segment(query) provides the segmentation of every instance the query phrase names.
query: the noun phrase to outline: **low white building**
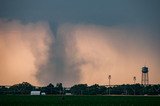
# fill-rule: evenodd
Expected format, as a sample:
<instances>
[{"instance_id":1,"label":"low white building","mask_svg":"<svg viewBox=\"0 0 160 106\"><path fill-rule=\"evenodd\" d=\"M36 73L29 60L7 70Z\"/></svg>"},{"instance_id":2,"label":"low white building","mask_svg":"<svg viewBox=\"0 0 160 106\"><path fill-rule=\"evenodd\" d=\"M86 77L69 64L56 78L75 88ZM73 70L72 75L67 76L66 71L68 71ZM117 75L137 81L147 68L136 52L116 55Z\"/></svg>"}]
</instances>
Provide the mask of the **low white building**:
<instances>
[{"instance_id":1,"label":"low white building","mask_svg":"<svg viewBox=\"0 0 160 106\"><path fill-rule=\"evenodd\" d=\"M65 95L69 95L68 96L73 94L69 93L65 93Z\"/></svg>"},{"instance_id":2,"label":"low white building","mask_svg":"<svg viewBox=\"0 0 160 106\"><path fill-rule=\"evenodd\" d=\"M39 91L31 91L30 95L40 95L42 93Z\"/></svg>"},{"instance_id":3,"label":"low white building","mask_svg":"<svg viewBox=\"0 0 160 106\"><path fill-rule=\"evenodd\" d=\"M44 92L42 92L41 95L46 95L46 93Z\"/></svg>"}]
</instances>

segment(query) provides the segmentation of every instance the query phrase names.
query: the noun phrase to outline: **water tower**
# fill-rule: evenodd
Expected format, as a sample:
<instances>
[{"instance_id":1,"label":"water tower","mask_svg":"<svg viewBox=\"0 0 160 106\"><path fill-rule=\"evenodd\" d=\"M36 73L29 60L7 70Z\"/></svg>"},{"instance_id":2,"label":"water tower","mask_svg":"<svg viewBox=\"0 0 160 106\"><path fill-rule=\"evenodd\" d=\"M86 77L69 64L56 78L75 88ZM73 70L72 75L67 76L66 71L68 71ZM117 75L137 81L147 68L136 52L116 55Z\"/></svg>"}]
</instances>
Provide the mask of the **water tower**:
<instances>
[{"instance_id":1,"label":"water tower","mask_svg":"<svg viewBox=\"0 0 160 106\"><path fill-rule=\"evenodd\" d=\"M149 72L148 67L144 66L143 68L142 66L142 73L141 84L145 85L145 86L149 84L149 80L148 73Z\"/></svg>"}]
</instances>

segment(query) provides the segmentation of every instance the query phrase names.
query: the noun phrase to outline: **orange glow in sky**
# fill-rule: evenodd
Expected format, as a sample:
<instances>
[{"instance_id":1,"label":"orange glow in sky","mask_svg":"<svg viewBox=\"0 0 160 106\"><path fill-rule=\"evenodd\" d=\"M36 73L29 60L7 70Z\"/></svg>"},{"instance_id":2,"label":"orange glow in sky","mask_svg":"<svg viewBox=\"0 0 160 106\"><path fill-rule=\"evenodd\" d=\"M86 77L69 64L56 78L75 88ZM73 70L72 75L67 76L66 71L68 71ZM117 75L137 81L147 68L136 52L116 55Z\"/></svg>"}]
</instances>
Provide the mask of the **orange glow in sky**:
<instances>
[{"instance_id":1,"label":"orange glow in sky","mask_svg":"<svg viewBox=\"0 0 160 106\"><path fill-rule=\"evenodd\" d=\"M145 30L139 29L141 30L136 29L121 27L114 27L109 28L101 26L87 25L70 25L68 24L63 26L58 31L63 35L59 38L66 42L67 42L64 48L65 50L65 54L69 63L71 60L71 58L74 58L72 62L76 62L82 60L85 62L82 65L78 66L79 72L74 72L80 74L80 77L78 83L82 83L93 84L97 83L103 85L108 84L108 75L112 75L111 84L120 84L133 83L133 77L136 76L137 78L137 83L140 83L141 77L141 66L145 65L149 66L150 71L149 72L150 83L160 83L160 79L159 75L158 70L160 64L160 60L158 58L158 54L155 53L153 48L150 43L150 38L142 36L148 34ZM5 21L1 21L0 24L0 85L8 85L22 82L24 81L29 82L35 85L40 85L42 84L38 78L36 77L40 71L40 68L48 65L49 64L54 64L50 70L54 72L55 71L61 71L54 68L55 64L49 61L50 56L56 56L54 51L50 52L51 47L56 45L52 42L56 42L56 38L52 37L53 33L47 23L37 23L24 25L21 23L16 21L10 22ZM48 82L56 83L55 80L51 80L52 75L48 76L50 73L47 74L47 70L43 70L44 76L42 73L43 78L48 79ZM62 83L68 80L62 77ZM69 73L70 73L70 70L65 70ZM73 84L68 82L69 86ZM72 67L72 65L66 67ZM53 75L54 77L57 75ZM67 39L64 38L67 37Z\"/></svg>"}]
</instances>

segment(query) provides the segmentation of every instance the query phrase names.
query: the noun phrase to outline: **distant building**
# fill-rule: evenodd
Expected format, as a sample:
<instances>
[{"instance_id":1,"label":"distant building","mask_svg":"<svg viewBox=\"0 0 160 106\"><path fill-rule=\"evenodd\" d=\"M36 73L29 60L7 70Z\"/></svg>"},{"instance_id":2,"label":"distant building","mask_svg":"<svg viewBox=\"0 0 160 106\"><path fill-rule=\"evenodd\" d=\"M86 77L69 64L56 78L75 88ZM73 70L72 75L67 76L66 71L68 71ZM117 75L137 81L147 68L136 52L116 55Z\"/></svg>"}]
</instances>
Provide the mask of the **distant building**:
<instances>
[{"instance_id":1,"label":"distant building","mask_svg":"<svg viewBox=\"0 0 160 106\"><path fill-rule=\"evenodd\" d=\"M65 95L73 95L70 93L65 93Z\"/></svg>"},{"instance_id":2,"label":"distant building","mask_svg":"<svg viewBox=\"0 0 160 106\"><path fill-rule=\"evenodd\" d=\"M46 95L46 93L44 92L42 92L41 95Z\"/></svg>"},{"instance_id":3,"label":"distant building","mask_svg":"<svg viewBox=\"0 0 160 106\"><path fill-rule=\"evenodd\" d=\"M39 91L31 91L30 95L40 95L42 93Z\"/></svg>"}]
</instances>

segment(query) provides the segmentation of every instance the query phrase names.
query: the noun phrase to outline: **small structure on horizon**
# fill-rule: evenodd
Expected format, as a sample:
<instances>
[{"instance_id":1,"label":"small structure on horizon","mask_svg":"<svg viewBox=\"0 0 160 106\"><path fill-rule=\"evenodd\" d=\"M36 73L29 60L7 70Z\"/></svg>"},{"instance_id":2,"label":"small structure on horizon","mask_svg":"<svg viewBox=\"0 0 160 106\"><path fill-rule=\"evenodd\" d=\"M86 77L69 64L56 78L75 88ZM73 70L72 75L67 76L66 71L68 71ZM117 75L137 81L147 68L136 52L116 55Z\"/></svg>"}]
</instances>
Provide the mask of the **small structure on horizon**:
<instances>
[{"instance_id":1,"label":"small structure on horizon","mask_svg":"<svg viewBox=\"0 0 160 106\"><path fill-rule=\"evenodd\" d=\"M73 94L70 93L65 93L65 95L69 96Z\"/></svg>"},{"instance_id":2,"label":"small structure on horizon","mask_svg":"<svg viewBox=\"0 0 160 106\"><path fill-rule=\"evenodd\" d=\"M136 83L136 77L134 75L133 79L135 85Z\"/></svg>"},{"instance_id":3,"label":"small structure on horizon","mask_svg":"<svg viewBox=\"0 0 160 106\"><path fill-rule=\"evenodd\" d=\"M46 95L46 93L45 92L41 92L41 95Z\"/></svg>"},{"instance_id":4,"label":"small structure on horizon","mask_svg":"<svg viewBox=\"0 0 160 106\"><path fill-rule=\"evenodd\" d=\"M110 86L111 75L108 76L109 82L109 88Z\"/></svg>"},{"instance_id":5,"label":"small structure on horizon","mask_svg":"<svg viewBox=\"0 0 160 106\"><path fill-rule=\"evenodd\" d=\"M109 89L108 93L110 96L110 91L111 83L110 85L111 75L108 76L109 82L109 87L108 91Z\"/></svg>"},{"instance_id":6,"label":"small structure on horizon","mask_svg":"<svg viewBox=\"0 0 160 106\"><path fill-rule=\"evenodd\" d=\"M41 95L41 91L31 91L30 95Z\"/></svg>"}]
</instances>

